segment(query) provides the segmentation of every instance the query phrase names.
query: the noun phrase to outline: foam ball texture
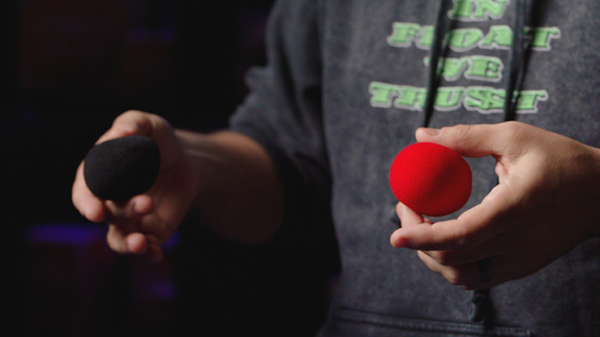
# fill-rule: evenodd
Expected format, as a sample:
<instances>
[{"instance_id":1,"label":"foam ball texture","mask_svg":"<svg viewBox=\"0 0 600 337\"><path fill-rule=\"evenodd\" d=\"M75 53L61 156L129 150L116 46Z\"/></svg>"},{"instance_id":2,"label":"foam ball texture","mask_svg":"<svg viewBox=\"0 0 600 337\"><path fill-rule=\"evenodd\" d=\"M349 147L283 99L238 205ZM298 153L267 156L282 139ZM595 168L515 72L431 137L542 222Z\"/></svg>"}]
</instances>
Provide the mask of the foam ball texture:
<instances>
[{"instance_id":1,"label":"foam ball texture","mask_svg":"<svg viewBox=\"0 0 600 337\"><path fill-rule=\"evenodd\" d=\"M160 153L156 144L149 137L135 135L109 140L96 145L89 151L84 160L84 178L89 189L98 197L106 200L125 201L138 194L144 193L151 188L158 176L160 165Z\"/></svg>"},{"instance_id":2,"label":"foam ball texture","mask_svg":"<svg viewBox=\"0 0 600 337\"><path fill-rule=\"evenodd\" d=\"M472 174L469 166L462 156L453 150L438 144L430 143L416 143L405 148L397 155L392 164L390 172L390 186L397 199L408 207L416 212L429 216L443 216L453 213L463 207L470 197L472 185Z\"/></svg>"}]
</instances>

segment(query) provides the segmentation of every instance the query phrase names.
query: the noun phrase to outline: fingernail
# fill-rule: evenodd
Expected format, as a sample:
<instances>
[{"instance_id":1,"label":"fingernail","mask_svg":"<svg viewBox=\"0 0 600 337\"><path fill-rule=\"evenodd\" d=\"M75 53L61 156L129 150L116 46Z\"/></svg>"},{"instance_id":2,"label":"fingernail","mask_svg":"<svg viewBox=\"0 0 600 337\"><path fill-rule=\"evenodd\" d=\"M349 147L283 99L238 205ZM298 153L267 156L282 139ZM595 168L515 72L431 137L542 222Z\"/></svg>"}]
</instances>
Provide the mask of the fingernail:
<instances>
[{"instance_id":1,"label":"fingernail","mask_svg":"<svg viewBox=\"0 0 600 337\"><path fill-rule=\"evenodd\" d=\"M397 213L399 218L401 219L399 220L402 220L402 216L404 212L404 207L406 207L402 204L400 204L400 205L397 209Z\"/></svg>"},{"instance_id":2,"label":"fingernail","mask_svg":"<svg viewBox=\"0 0 600 337\"><path fill-rule=\"evenodd\" d=\"M440 134L441 130L442 129L428 128L422 128L423 131L428 135L432 136L436 136Z\"/></svg>"}]
</instances>

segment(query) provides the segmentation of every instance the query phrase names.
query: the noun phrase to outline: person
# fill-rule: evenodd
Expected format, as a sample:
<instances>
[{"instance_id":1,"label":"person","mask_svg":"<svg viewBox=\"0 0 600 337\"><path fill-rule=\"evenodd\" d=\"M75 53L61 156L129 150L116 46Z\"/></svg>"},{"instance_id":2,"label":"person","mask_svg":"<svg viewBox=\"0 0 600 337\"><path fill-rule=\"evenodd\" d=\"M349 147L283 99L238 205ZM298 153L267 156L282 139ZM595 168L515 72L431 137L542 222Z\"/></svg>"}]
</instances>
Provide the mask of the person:
<instances>
[{"instance_id":1,"label":"person","mask_svg":"<svg viewBox=\"0 0 600 337\"><path fill-rule=\"evenodd\" d=\"M145 254L156 261L162 258L161 244L171 235L185 215L190 213L213 231L232 240L256 244L268 241L295 215L312 211L303 207L303 200L294 199L293 187L300 183L312 200L331 208L341 259L341 274L332 299L328 319L317 336L429 336L433 335L594 336L600 331L600 243L597 238L600 221L600 119L598 78L600 21L593 19L600 11L600 4L591 0L564 1L487 0L421 1L361 0L350 2L318 0L280 0L273 9L268 30L268 66L249 72L247 79L251 92L231 120L231 130L205 135L173 129L159 116L132 110L120 116L100 141L135 134L148 135L156 141L163 156L159 180L151 190L122 204L96 199L86 187L80 166L73 187L73 203L88 220L109 223L108 243L116 252ZM394 156L417 136L415 141L442 144L467 157L473 172L473 194L461 211L443 218L428 219L394 200L388 184L389 169ZM402 223L389 218L393 208Z\"/></svg>"}]
</instances>

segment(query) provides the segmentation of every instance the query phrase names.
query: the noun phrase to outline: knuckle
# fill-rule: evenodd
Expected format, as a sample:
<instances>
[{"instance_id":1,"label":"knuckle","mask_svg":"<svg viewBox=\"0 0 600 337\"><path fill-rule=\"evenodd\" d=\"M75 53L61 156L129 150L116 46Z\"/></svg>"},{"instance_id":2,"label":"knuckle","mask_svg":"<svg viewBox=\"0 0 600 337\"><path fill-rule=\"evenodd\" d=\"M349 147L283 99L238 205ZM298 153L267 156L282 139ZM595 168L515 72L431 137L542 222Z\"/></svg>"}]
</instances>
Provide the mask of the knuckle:
<instances>
[{"instance_id":1,"label":"knuckle","mask_svg":"<svg viewBox=\"0 0 600 337\"><path fill-rule=\"evenodd\" d=\"M469 249L473 247L475 243L475 233L466 229L461 228L457 228L455 234L455 241L454 239L455 245L455 249L458 250L464 250Z\"/></svg>"},{"instance_id":2,"label":"knuckle","mask_svg":"<svg viewBox=\"0 0 600 337\"><path fill-rule=\"evenodd\" d=\"M444 273L444 278L450 283L453 285L460 285L464 284L463 279L463 277L460 272L459 273L456 269L452 269L445 274Z\"/></svg>"},{"instance_id":3,"label":"knuckle","mask_svg":"<svg viewBox=\"0 0 600 337\"><path fill-rule=\"evenodd\" d=\"M121 114L118 118L121 117L128 117L135 116L133 117L143 116L147 114L139 110L135 110L131 109L132 110L128 110Z\"/></svg>"},{"instance_id":4,"label":"knuckle","mask_svg":"<svg viewBox=\"0 0 600 337\"><path fill-rule=\"evenodd\" d=\"M525 131L526 125L520 122L514 121L510 121L503 123L501 126L502 130L506 135L508 139L512 139L519 138L523 133Z\"/></svg>"},{"instance_id":5,"label":"knuckle","mask_svg":"<svg viewBox=\"0 0 600 337\"><path fill-rule=\"evenodd\" d=\"M147 113L141 111L135 110L129 110L116 117L113 123L113 127L116 127L120 125L130 125L133 123L138 125L138 127L145 124L149 122L149 118L151 115Z\"/></svg>"},{"instance_id":6,"label":"knuckle","mask_svg":"<svg viewBox=\"0 0 600 337\"><path fill-rule=\"evenodd\" d=\"M473 244L472 243L473 240L470 238L468 234L464 234L460 236L459 236L456 241L456 249L461 250L465 250L471 248Z\"/></svg>"},{"instance_id":7,"label":"knuckle","mask_svg":"<svg viewBox=\"0 0 600 337\"><path fill-rule=\"evenodd\" d=\"M154 130L159 133L171 133L173 132L172 127L168 121L163 117L158 115L152 115L149 119L149 121L151 125L152 130Z\"/></svg>"},{"instance_id":8,"label":"knuckle","mask_svg":"<svg viewBox=\"0 0 600 337\"><path fill-rule=\"evenodd\" d=\"M448 251L444 251L442 252L438 252L436 257L434 257L441 265L445 266L449 266L453 265L455 261L454 254Z\"/></svg>"},{"instance_id":9,"label":"knuckle","mask_svg":"<svg viewBox=\"0 0 600 337\"><path fill-rule=\"evenodd\" d=\"M169 122L163 117L158 115L152 115L152 116L156 121L158 123L163 124L167 126L170 126Z\"/></svg>"},{"instance_id":10,"label":"knuckle","mask_svg":"<svg viewBox=\"0 0 600 337\"><path fill-rule=\"evenodd\" d=\"M452 146L456 145L460 143L468 142L471 137L471 125L464 125L460 124L450 127L446 127L442 128L442 132L446 132L448 136L447 140L449 141Z\"/></svg>"},{"instance_id":11,"label":"knuckle","mask_svg":"<svg viewBox=\"0 0 600 337\"><path fill-rule=\"evenodd\" d=\"M509 121L502 123L502 125L510 130L519 130L526 126L524 123L516 121Z\"/></svg>"},{"instance_id":12,"label":"knuckle","mask_svg":"<svg viewBox=\"0 0 600 337\"><path fill-rule=\"evenodd\" d=\"M131 119L131 117L136 115L138 112L134 110L129 110L117 116L113 122L113 125L117 125L122 122L126 120Z\"/></svg>"},{"instance_id":13,"label":"knuckle","mask_svg":"<svg viewBox=\"0 0 600 337\"><path fill-rule=\"evenodd\" d=\"M473 126L469 125L459 125L457 128L457 138L462 139L468 139L470 134L471 128Z\"/></svg>"}]
</instances>

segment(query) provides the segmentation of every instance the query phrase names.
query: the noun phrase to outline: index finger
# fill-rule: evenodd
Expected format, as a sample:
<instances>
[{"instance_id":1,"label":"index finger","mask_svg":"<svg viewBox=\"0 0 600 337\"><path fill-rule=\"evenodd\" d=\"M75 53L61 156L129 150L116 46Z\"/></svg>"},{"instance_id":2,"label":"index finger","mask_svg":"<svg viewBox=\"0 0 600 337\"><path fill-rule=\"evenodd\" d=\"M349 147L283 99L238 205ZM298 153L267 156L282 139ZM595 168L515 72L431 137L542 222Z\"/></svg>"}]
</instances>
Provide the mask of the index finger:
<instances>
[{"instance_id":1,"label":"index finger","mask_svg":"<svg viewBox=\"0 0 600 337\"><path fill-rule=\"evenodd\" d=\"M464 156L477 158L491 155L497 158L512 154L510 150L518 150L516 154L526 151L527 142L523 140L536 134L537 129L522 123L516 122L506 122L501 124L463 125L458 125L439 129L419 128L416 133L416 137L419 142L430 142L439 144L450 148ZM509 148L510 144L519 144L519 149L513 149Z\"/></svg>"}]
</instances>

